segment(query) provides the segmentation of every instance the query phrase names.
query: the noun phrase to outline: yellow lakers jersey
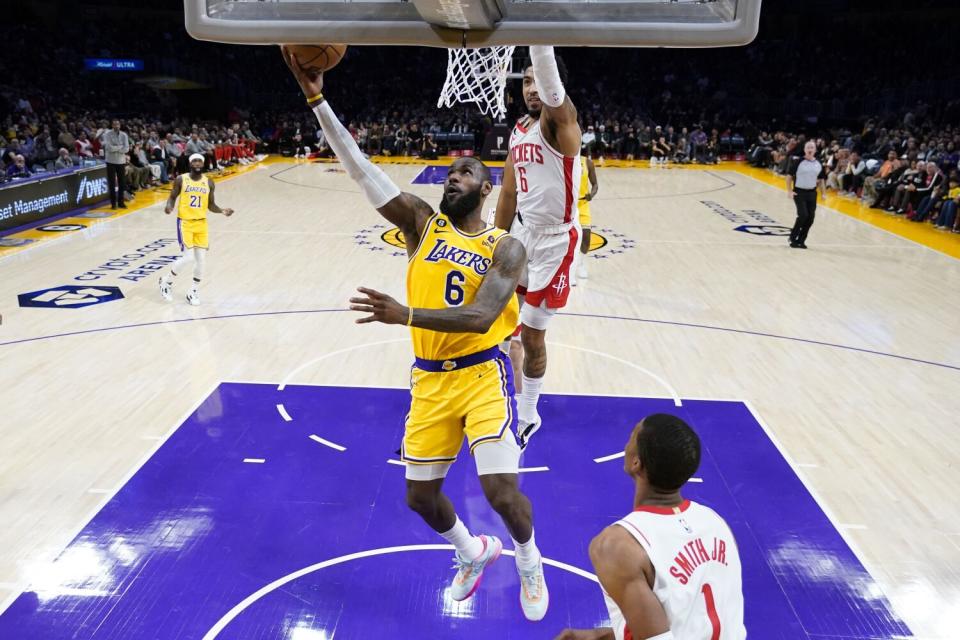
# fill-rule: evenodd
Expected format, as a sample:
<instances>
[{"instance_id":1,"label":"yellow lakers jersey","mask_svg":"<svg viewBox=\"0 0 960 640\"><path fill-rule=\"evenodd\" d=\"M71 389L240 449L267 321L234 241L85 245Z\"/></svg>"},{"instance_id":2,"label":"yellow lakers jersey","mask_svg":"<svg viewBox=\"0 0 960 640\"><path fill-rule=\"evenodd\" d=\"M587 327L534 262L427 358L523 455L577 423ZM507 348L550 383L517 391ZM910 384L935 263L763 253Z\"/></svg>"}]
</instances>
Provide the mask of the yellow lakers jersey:
<instances>
[{"instance_id":1,"label":"yellow lakers jersey","mask_svg":"<svg viewBox=\"0 0 960 640\"><path fill-rule=\"evenodd\" d=\"M586 156L581 156L580 160L581 166L581 172L578 199L578 207L589 206L589 202L583 199L590 191L590 186Z\"/></svg>"},{"instance_id":2,"label":"yellow lakers jersey","mask_svg":"<svg viewBox=\"0 0 960 640\"><path fill-rule=\"evenodd\" d=\"M178 208L178 217L187 220L205 220L207 216L210 188L208 178L204 176L199 180L192 180L188 173L181 176L181 189Z\"/></svg>"},{"instance_id":3,"label":"yellow lakers jersey","mask_svg":"<svg viewBox=\"0 0 960 640\"><path fill-rule=\"evenodd\" d=\"M407 275L408 305L415 308L439 309L464 305L472 303L485 275L491 267L494 252L498 242L508 233L491 226L476 234L467 234L457 229L447 216L441 213L436 213L426 222L419 245L410 259ZM415 356L426 359L442 360L460 357L491 348L512 335L518 323L519 307L516 296L511 296L510 301L485 334L467 333L446 333L417 328L411 328Z\"/></svg>"}]
</instances>

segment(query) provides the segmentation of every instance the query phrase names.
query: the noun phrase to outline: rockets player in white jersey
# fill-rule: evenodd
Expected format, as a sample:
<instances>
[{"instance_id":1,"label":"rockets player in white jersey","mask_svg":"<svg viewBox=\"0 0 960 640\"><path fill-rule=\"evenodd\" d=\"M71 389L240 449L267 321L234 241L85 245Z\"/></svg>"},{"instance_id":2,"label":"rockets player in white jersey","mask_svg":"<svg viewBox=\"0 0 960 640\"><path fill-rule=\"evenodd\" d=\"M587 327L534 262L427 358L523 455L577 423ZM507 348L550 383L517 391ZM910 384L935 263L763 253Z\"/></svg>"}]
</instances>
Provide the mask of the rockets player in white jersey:
<instances>
[{"instance_id":1,"label":"rockets player in white jersey","mask_svg":"<svg viewBox=\"0 0 960 640\"><path fill-rule=\"evenodd\" d=\"M695 432L681 419L667 414L654 414L644 419L634 428L625 449L625 471L635 482L634 511L603 530L590 544L589 552L609 611L611 627L588 630L565 629L555 640L742 640L746 637L740 556L729 525L710 508L682 498L679 490L699 468L701 443Z\"/></svg>"},{"instance_id":2,"label":"rockets player in white jersey","mask_svg":"<svg viewBox=\"0 0 960 640\"><path fill-rule=\"evenodd\" d=\"M524 351L522 375L518 383L518 442L524 448L541 424L537 406L547 365L545 334L551 317L566 304L570 288L570 270L581 236L577 210L577 191L580 181L581 132L577 119L577 112L564 87L566 71L562 61L554 55L553 46L530 46L530 59L524 64L523 95L528 114L517 123L511 137L496 214L496 225L519 239L526 248L528 261L526 273L521 278L518 292L521 296L520 337Z\"/></svg>"}]
</instances>

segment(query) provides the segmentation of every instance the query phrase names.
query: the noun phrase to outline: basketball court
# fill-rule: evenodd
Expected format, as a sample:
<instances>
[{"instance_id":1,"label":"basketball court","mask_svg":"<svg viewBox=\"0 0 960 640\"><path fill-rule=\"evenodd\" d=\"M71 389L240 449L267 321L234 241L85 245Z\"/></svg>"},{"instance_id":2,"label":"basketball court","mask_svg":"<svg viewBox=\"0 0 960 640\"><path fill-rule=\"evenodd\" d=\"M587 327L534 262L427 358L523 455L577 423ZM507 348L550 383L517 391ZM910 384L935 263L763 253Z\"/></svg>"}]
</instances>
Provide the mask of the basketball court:
<instances>
[{"instance_id":1,"label":"basketball court","mask_svg":"<svg viewBox=\"0 0 960 640\"><path fill-rule=\"evenodd\" d=\"M960 621L960 517L956 507L960 370L960 298L960 245L958 237L920 228L833 196L820 206L807 251L789 250L786 238L796 213L780 179L737 163L652 169L632 161L599 163L588 279L581 279L549 331L550 371L539 408L545 424L521 459L520 486L532 501L552 599L547 617L536 625L523 619L512 558L494 563L475 597L455 603L448 590L452 552L405 504L404 468L397 455L409 402L411 339L403 326L358 325L347 301L361 285L404 299L407 262L402 238L369 204L337 162L272 158L217 178L216 201L237 215L210 219L210 249L199 306L187 305L185 277L165 303L156 278L179 254L175 218L162 212L169 190L141 193L126 213L95 209L0 238L0 355L3 365L0 485L0 639L113 639L554 638L563 628L605 625L609 617L586 550L591 537L632 509L633 485L623 471L623 447L635 423L652 412L676 413L696 429L703 442L703 462L682 493L717 510L731 525L742 557L746 628L751 638L782 640L954 640ZM315 42L480 47L533 43L600 46L722 46L748 42L756 32L759 1L596 3L479 3L457 16L435 1L327 4L323 21L311 4L187 0L186 27L196 38L236 43ZM509 535L486 501L468 454L462 452L445 485L461 519L477 533ZM379 165L401 188L437 205L449 159L429 163L400 159ZM512 49L497 54L493 93L508 71ZM346 65L329 73L330 92L353 81ZM450 56L449 78L472 65L462 49ZM496 112L496 95L475 95Z\"/></svg>"},{"instance_id":2,"label":"basketball court","mask_svg":"<svg viewBox=\"0 0 960 640\"><path fill-rule=\"evenodd\" d=\"M951 638L958 619L960 520L953 509L960 354L956 331L960 303L940 295L941 283L960 281L960 262L829 208L823 210L807 252L790 251L779 229L791 223L793 206L783 191L727 166L685 170L599 168L600 193L592 205L599 239L590 255L590 279L579 284L553 335L544 429L523 459L522 487L532 498L554 598L547 619L533 626L518 611L512 559L498 564L476 598L457 604L444 595L451 553L404 507L402 470L397 461L411 352L406 330L397 327L355 325L345 302L357 285L403 296L406 261L390 230L335 163L269 161L218 184L218 200L238 215L211 220L210 268L201 307L161 300L151 268L174 253L174 222L157 203L2 258L3 349L5 415L0 583L5 598L0 636L15 638L350 638L378 632L400 637L552 638L564 625L590 626L604 621L603 603L585 551L591 536L631 508L631 488L618 455L634 421L653 411L677 412L698 429L705 442L706 460L684 494L713 506L730 521L742 550L748 631L759 638ZM481 494L472 463L461 458L449 480L455 506L473 530L506 535ZM396 182L432 203L441 196L423 165L382 165ZM103 301L96 293L26 295L71 286L122 292ZM29 306L40 296L52 306Z\"/></svg>"}]
</instances>

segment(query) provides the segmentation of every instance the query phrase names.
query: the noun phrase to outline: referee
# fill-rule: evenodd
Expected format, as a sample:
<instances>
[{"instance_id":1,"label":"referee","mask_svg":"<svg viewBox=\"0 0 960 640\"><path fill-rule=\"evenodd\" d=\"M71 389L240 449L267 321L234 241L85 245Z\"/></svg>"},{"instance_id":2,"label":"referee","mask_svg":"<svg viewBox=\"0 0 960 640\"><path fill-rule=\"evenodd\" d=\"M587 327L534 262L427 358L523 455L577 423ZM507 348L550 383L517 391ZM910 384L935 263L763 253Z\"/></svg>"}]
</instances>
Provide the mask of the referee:
<instances>
[{"instance_id":1,"label":"referee","mask_svg":"<svg viewBox=\"0 0 960 640\"><path fill-rule=\"evenodd\" d=\"M799 162L793 163L787 177L787 191L794 200L797 210L797 218L790 235L790 248L806 249L805 240L810 229L814 223L818 186L824 198L826 197L825 184L826 173L823 166L815 157L817 147L815 141L811 140L804 145L804 156Z\"/></svg>"}]
</instances>

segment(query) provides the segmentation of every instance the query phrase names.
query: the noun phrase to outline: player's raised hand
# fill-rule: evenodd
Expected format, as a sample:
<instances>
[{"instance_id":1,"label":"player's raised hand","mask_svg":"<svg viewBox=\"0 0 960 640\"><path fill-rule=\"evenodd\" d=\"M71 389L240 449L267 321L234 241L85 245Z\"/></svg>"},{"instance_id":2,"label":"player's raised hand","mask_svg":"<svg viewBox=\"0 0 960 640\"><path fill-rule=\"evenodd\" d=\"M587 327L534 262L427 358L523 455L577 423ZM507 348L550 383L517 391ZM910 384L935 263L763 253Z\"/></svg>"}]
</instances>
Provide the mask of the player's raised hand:
<instances>
[{"instance_id":1,"label":"player's raised hand","mask_svg":"<svg viewBox=\"0 0 960 640\"><path fill-rule=\"evenodd\" d=\"M296 79L306 97L310 98L321 94L323 86L323 73L313 74L309 73L302 68L296 58L291 49L285 45L281 45L281 53L284 61Z\"/></svg>"},{"instance_id":2,"label":"player's raised hand","mask_svg":"<svg viewBox=\"0 0 960 640\"><path fill-rule=\"evenodd\" d=\"M409 316L409 309L387 295L364 287L359 287L358 291L367 297L354 297L350 299L350 310L372 314L354 321L359 324L375 322L381 322L387 324L407 324Z\"/></svg>"}]
</instances>

